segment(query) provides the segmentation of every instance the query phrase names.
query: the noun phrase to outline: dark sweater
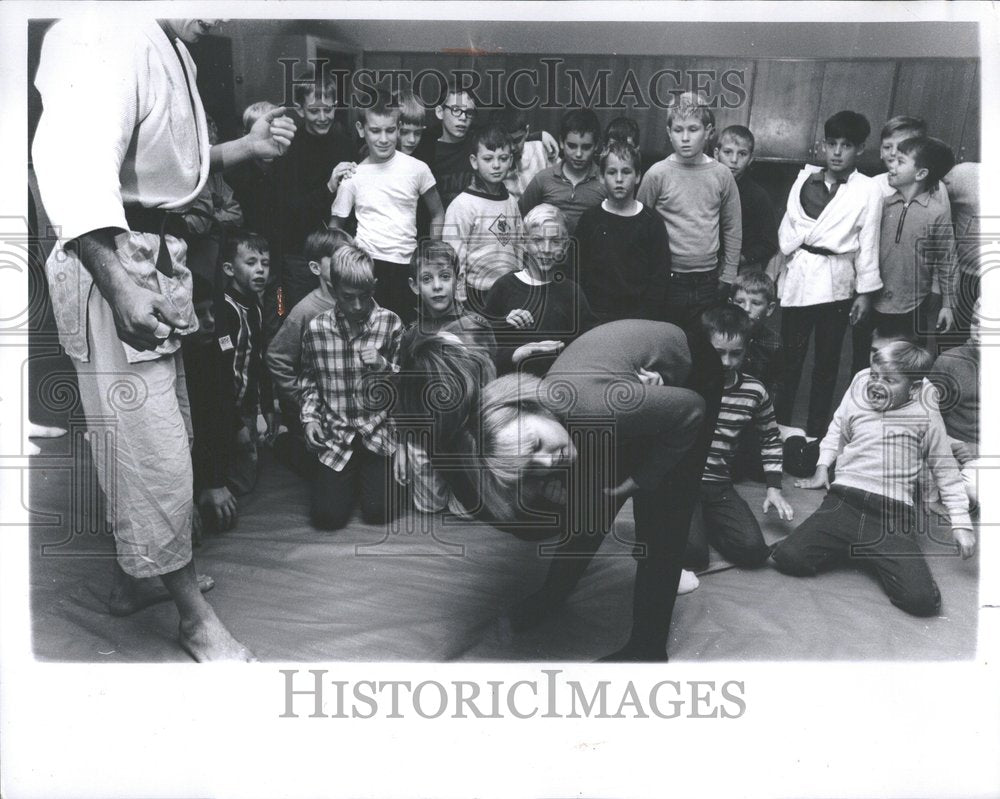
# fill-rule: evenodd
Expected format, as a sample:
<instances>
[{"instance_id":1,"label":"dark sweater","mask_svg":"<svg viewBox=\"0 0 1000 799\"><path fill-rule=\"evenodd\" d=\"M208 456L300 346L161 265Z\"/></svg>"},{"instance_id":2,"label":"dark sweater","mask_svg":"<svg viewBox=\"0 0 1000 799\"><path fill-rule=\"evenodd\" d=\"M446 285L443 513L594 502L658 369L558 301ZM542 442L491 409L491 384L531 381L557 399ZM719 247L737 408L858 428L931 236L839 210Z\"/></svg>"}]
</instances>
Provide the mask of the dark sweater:
<instances>
[{"instance_id":1,"label":"dark sweater","mask_svg":"<svg viewBox=\"0 0 1000 799\"><path fill-rule=\"evenodd\" d=\"M334 196L327 187L333 169L338 163L357 160L357 150L353 140L346 137L335 128L322 137L310 135L303 129L299 130L285 155L275 162L281 203L281 220L280 241L283 252L287 254L302 254L306 236L311 232L327 225Z\"/></svg>"},{"instance_id":2,"label":"dark sweater","mask_svg":"<svg viewBox=\"0 0 1000 799\"><path fill-rule=\"evenodd\" d=\"M949 436L965 443L978 445L979 437L978 427L980 406L979 391L980 361L978 346L970 342L946 351L939 355L931 370L930 379L940 391L940 410Z\"/></svg>"},{"instance_id":3,"label":"dark sweater","mask_svg":"<svg viewBox=\"0 0 1000 799\"><path fill-rule=\"evenodd\" d=\"M773 205L765 189L746 174L736 183L739 189L742 221L742 235L741 254L748 265L764 267L778 250L778 229Z\"/></svg>"},{"instance_id":4,"label":"dark sweater","mask_svg":"<svg viewBox=\"0 0 1000 799\"><path fill-rule=\"evenodd\" d=\"M446 210L453 199L467 187L475 174L469 162L469 155L471 151L471 139L468 135L465 140L455 143L446 143L439 140L434 142L434 150L430 165L437 184L437 189L443 206Z\"/></svg>"},{"instance_id":5,"label":"dark sweater","mask_svg":"<svg viewBox=\"0 0 1000 799\"><path fill-rule=\"evenodd\" d=\"M642 320L622 320L598 326L575 340L560 354L544 379L539 395L557 417L569 424L576 418L600 425L603 420L614 425L616 451L627 453L626 462L620 463L642 488L649 490L656 488L668 470L677 463L692 445L700 428L704 404L695 392L678 388L687 385L691 376L691 350L685 333L675 325ZM642 386L637 375L639 367L662 375L664 386ZM642 442L640 446L625 446L634 439ZM592 454L580 452L578 462ZM617 479L621 480L626 474L619 473Z\"/></svg>"},{"instance_id":6,"label":"dark sweater","mask_svg":"<svg viewBox=\"0 0 1000 799\"><path fill-rule=\"evenodd\" d=\"M630 318L657 319L662 314L670 261L666 230L658 216L644 206L637 215L625 217L611 213L599 205L583 211L574 236L578 243L580 284L595 315L601 322Z\"/></svg>"},{"instance_id":7,"label":"dark sweater","mask_svg":"<svg viewBox=\"0 0 1000 799\"><path fill-rule=\"evenodd\" d=\"M485 315L494 326L497 342L497 374L504 374L519 369L543 376L555 359L555 355L534 355L522 361L516 368L512 359L515 350L524 344L549 340L561 341L567 344L594 325L595 321L587 299L576 283L568 278L541 285L529 285L518 277L518 271L501 276L487 293ZM506 323L507 314L516 309L526 309L534 317L534 325L524 329L515 329Z\"/></svg>"}]
</instances>

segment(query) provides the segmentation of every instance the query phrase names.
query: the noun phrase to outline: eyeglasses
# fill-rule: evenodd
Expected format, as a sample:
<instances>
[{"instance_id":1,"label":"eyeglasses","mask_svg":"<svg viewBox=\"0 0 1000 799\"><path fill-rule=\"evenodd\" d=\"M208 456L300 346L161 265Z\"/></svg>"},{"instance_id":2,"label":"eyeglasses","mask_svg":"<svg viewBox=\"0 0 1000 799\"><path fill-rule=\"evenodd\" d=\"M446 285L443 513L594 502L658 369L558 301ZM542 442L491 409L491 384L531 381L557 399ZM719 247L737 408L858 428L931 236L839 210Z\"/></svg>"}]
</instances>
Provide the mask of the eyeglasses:
<instances>
[{"instance_id":1,"label":"eyeglasses","mask_svg":"<svg viewBox=\"0 0 1000 799\"><path fill-rule=\"evenodd\" d=\"M461 106L456 105L446 106L452 115L458 118L470 118L474 117L476 113L476 109L473 108L467 109Z\"/></svg>"}]
</instances>

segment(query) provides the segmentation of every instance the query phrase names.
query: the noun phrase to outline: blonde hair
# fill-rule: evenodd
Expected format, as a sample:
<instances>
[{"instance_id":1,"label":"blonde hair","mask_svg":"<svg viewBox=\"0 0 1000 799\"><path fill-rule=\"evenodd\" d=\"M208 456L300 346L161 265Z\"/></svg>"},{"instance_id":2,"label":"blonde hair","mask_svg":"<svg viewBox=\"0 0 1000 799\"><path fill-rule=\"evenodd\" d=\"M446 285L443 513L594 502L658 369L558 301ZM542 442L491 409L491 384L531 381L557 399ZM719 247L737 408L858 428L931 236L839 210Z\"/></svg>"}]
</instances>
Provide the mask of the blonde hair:
<instances>
[{"instance_id":1,"label":"blonde hair","mask_svg":"<svg viewBox=\"0 0 1000 799\"><path fill-rule=\"evenodd\" d=\"M927 376L934 362L933 356L924 348L912 342L896 340L881 347L872 356L872 365L892 371L907 377L913 382L920 380Z\"/></svg>"},{"instance_id":2,"label":"blonde hair","mask_svg":"<svg viewBox=\"0 0 1000 799\"><path fill-rule=\"evenodd\" d=\"M568 227L565 216L561 210L556 206L548 203L542 203L532 208L523 218L522 227L526 234L537 227L541 227L548 223L553 222L558 223L565 236L569 234Z\"/></svg>"},{"instance_id":3,"label":"blonde hair","mask_svg":"<svg viewBox=\"0 0 1000 799\"><path fill-rule=\"evenodd\" d=\"M354 244L343 244L334 251L331 260L330 283L335 288L344 285L354 288L369 289L373 288L375 284L374 266L371 257L362 249Z\"/></svg>"},{"instance_id":4,"label":"blonde hair","mask_svg":"<svg viewBox=\"0 0 1000 799\"><path fill-rule=\"evenodd\" d=\"M516 424L523 414L536 414L555 419L554 415L540 402L542 380L532 375L513 373L494 379L483 390L480 410L481 444L481 457L485 469L482 482L482 500L485 507L495 518L508 519L516 515L518 485L523 476L523 469L527 462L516 443L502 434L512 424Z\"/></svg>"},{"instance_id":5,"label":"blonde hair","mask_svg":"<svg viewBox=\"0 0 1000 799\"><path fill-rule=\"evenodd\" d=\"M675 101L669 105L667 116L667 127L672 126L675 120L695 117L699 119L705 127L714 126L715 120L714 115L708 105L708 101L702 94L694 92L685 92L677 97Z\"/></svg>"},{"instance_id":6,"label":"blonde hair","mask_svg":"<svg viewBox=\"0 0 1000 799\"><path fill-rule=\"evenodd\" d=\"M254 124L262 117L269 112L277 107L275 104L265 100L253 103L244 110L242 117L242 122L245 133L249 133Z\"/></svg>"}]
</instances>

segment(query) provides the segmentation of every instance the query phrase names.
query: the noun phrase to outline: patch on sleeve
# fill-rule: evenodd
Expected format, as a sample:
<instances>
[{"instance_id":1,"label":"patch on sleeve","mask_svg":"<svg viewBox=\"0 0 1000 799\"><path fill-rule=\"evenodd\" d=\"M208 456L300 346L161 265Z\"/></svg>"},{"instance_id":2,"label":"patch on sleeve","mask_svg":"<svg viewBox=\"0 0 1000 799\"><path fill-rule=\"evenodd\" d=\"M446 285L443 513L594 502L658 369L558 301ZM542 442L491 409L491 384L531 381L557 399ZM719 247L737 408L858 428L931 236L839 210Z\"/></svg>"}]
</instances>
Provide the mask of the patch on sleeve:
<instances>
[{"instance_id":1,"label":"patch on sleeve","mask_svg":"<svg viewBox=\"0 0 1000 799\"><path fill-rule=\"evenodd\" d=\"M225 352L234 349L230 336L226 335L218 339L219 346L221 351Z\"/></svg>"}]
</instances>

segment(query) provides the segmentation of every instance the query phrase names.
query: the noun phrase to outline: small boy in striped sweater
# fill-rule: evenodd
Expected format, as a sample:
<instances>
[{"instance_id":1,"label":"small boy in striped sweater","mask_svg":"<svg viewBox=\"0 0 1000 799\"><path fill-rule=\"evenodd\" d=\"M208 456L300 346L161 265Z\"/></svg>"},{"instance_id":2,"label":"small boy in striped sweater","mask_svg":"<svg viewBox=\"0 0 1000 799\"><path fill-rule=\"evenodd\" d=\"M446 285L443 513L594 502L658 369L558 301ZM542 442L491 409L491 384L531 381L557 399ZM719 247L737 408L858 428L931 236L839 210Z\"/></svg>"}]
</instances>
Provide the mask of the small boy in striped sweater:
<instances>
[{"instance_id":1,"label":"small boy in striped sweater","mask_svg":"<svg viewBox=\"0 0 1000 799\"><path fill-rule=\"evenodd\" d=\"M711 308L702 314L701 322L722 362L725 380L720 408L711 445L702 478L700 503L701 513L694 513L685 559L685 568L696 571L706 568L709 560L709 542L726 559L740 567L758 567L766 561L770 553L757 519L747 503L734 489L731 472L739 436L752 423L758 431L767 489L762 511L775 507L780 519L791 520L794 511L782 494L782 445L771 399L763 383L741 371L752 326L749 315L740 307L731 304ZM680 593L697 587L697 578L690 573L682 576Z\"/></svg>"}]
</instances>

